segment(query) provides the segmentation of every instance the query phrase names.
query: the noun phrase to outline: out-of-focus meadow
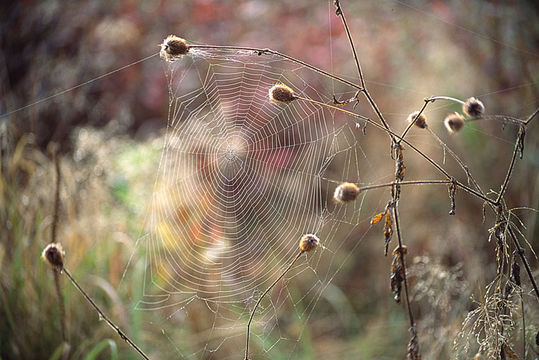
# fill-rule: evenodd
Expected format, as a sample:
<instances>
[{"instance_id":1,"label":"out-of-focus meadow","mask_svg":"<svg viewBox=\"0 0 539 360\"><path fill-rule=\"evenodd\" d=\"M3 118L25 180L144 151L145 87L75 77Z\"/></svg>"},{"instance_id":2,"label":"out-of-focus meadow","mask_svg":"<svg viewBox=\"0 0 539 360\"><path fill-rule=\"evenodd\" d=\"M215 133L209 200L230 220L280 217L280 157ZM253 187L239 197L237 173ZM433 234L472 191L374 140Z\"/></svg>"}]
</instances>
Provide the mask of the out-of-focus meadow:
<instances>
[{"instance_id":1,"label":"out-of-focus meadow","mask_svg":"<svg viewBox=\"0 0 539 360\"><path fill-rule=\"evenodd\" d=\"M52 238L56 173L53 153L57 153L61 170L59 218L56 236L66 250L66 265L97 303L154 359L162 359L167 344L179 358L241 358L243 331L225 344L218 356L204 351L212 324L211 314L200 303L189 310L171 340L156 330L157 312L136 311L133 301L141 292L145 258L136 255L137 243L147 235L146 221L166 129L169 106L168 82L163 61L154 57L39 103L33 103L155 53L165 35L179 34L192 43L252 46L277 50L356 82L357 74L345 34L331 2L242 0L238 1L66 1L50 0L1 3L0 61L0 227L0 359L61 359L64 351L70 359L118 358L135 360L136 354L103 322L65 278L59 278L64 301L69 351L62 344L61 315L52 272L40 258L42 249ZM425 96L446 95L464 99L475 95L485 103L487 113L526 118L539 106L538 6L526 1L342 1L369 89L391 126L398 132L405 128L408 114L422 107ZM480 300L486 286L496 275L496 243L488 238L495 217L490 212L483 221L483 203L461 191L457 193L457 215L448 217L449 201L445 187L415 187L403 189L401 208L404 238L409 252L411 299L416 316L423 359L451 358L457 355L453 342L467 313L477 306L470 298ZM279 341L267 357L307 359L403 359L409 337L406 309L393 301L389 283L391 256L384 258L382 228L374 228L365 235L362 226L341 241L346 242L331 258L340 267L309 316L290 319L280 329L282 338L298 339L295 350L279 351ZM511 158L516 128L495 122L474 125L459 135L445 136L442 122L445 115L459 106L436 102L426 112L432 127L461 156L485 191L499 189ZM529 125L523 159L518 161L506 197L507 207L539 207L537 119ZM515 210L523 224L516 224L529 242L525 250L537 280L539 262L529 249L539 253L539 226L535 211ZM367 152L370 163L384 162L392 166L387 135L369 127L362 147L379 146ZM534 337L538 330L537 301L527 295L529 352L539 353ZM441 163L446 155L430 137L413 130L409 137ZM432 178L434 174L422 159L410 157L408 168L411 179ZM296 284L297 277L286 285L299 300L309 284ZM390 195L382 190L372 206L382 211ZM375 117L365 100L355 108L359 113ZM515 337L515 349L522 353L522 339ZM529 280L522 274L524 290L531 290ZM447 161L447 168L458 173L458 165ZM372 178L387 183L391 178L376 177Z\"/></svg>"}]
</instances>

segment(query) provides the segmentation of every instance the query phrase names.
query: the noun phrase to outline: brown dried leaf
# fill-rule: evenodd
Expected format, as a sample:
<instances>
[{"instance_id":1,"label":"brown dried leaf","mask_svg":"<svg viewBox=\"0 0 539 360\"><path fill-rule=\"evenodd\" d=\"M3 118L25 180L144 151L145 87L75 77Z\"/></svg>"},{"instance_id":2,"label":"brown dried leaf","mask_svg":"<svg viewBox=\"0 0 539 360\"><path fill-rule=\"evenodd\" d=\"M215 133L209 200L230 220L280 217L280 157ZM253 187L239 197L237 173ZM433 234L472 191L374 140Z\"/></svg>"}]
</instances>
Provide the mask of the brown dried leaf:
<instances>
[{"instance_id":1,"label":"brown dried leaf","mask_svg":"<svg viewBox=\"0 0 539 360\"><path fill-rule=\"evenodd\" d=\"M381 212L383 213L380 213L371 218L371 224L376 224L381 221L381 220L385 214L385 212Z\"/></svg>"}]
</instances>

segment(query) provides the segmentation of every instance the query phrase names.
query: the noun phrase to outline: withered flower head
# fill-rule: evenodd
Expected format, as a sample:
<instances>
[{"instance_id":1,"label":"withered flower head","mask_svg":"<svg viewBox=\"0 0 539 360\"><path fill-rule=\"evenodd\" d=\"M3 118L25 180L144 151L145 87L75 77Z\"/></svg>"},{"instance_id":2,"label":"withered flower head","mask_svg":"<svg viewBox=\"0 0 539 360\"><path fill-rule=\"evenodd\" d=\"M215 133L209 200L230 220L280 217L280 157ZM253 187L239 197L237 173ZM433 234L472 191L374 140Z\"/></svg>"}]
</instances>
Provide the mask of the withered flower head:
<instances>
[{"instance_id":1,"label":"withered flower head","mask_svg":"<svg viewBox=\"0 0 539 360\"><path fill-rule=\"evenodd\" d=\"M463 112L472 118L476 118L481 117L484 112L485 108L482 102L474 97L469 97L463 105Z\"/></svg>"},{"instance_id":2,"label":"withered flower head","mask_svg":"<svg viewBox=\"0 0 539 360\"><path fill-rule=\"evenodd\" d=\"M319 239L316 235L312 234L306 234L305 236L304 234L300 240L299 245L300 251L305 252L309 252L315 249L318 245L320 240Z\"/></svg>"},{"instance_id":3,"label":"withered flower head","mask_svg":"<svg viewBox=\"0 0 539 360\"><path fill-rule=\"evenodd\" d=\"M416 120L414 124L415 126L419 128L424 129L427 127L427 119L425 115L423 114L421 114ZM419 111L415 111L409 115L407 119L408 123L412 123L419 113Z\"/></svg>"},{"instance_id":4,"label":"withered flower head","mask_svg":"<svg viewBox=\"0 0 539 360\"><path fill-rule=\"evenodd\" d=\"M345 203L353 201L356 199L360 192L359 187L355 184L346 182L341 184L335 189L334 196L334 200L340 203Z\"/></svg>"},{"instance_id":5,"label":"withered flower head","mask_svg":"<svg viewBox=\"0 0 539 360\"><path fill-rule=\"evenodd\" d=\"M456 112L450 114L445 118L444 123L444 124L446 128L450 134L453 134L459 131L464 127L465 123L464 117L460 114Z\"/></svg>"},{"instance_id":6,"label":"withered flower head","mask_svg":"<svg viewBox=\"0 0 539 360\"><path fill-rule=\"evenodd\" d=\"M284 103L290 103L298 98L294 95L294 91L286 85L278 83L269 89L269 98L272 102L277 104Z\"/></svg>"},{"instance_id":7,"label":"withered flower head","mask_svg":"<svg viewBox=\"0 0 539 360\"><path fill-rule=\"evenodd\" d=\"M63 262L65 253L60 243L49 243L45 248L42 253L42 257L49 265L58 270L61 270L63 267Z\"/></svg>"},{"instance_id":8,"label":"withered flower head","mask_svg":"<svg viewBox=\"0 0 539 360\"><path fill-rule=\"evenodd\" d=\"M161 48L160 53L160 57L165 60L171 62L175 61L183 55L187 54L189 50L189 47L186 41L182 38L178 37L174 35L169 35L166 39L165 38L160 46Z\"/></svg>"}]
</instances>

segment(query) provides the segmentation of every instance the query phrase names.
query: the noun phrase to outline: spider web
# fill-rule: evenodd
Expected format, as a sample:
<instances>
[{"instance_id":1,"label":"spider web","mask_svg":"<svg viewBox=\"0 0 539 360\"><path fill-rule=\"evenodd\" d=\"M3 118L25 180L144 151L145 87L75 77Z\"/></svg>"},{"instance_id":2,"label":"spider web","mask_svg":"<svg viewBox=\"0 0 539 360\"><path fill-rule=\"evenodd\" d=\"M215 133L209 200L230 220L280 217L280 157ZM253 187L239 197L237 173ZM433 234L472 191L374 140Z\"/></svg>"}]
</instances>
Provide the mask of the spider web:
<instances>
[{"instance_id":1,"label":"spider web","mask_svg":"<svg viewBox=\"0 0 539 360\"><path fill-rule=\"evenodd\" d=\"M329 79L306 68L273 55L260 55L246 51L216 50L208 51L192 50L188 56L166 66L170 96L168 124L153 196L148 235L143 243L146 256L143 296L137 305L138 309L159 311L164 317L159 326L175 349L178 357L186 357L178 345L178 330L171 329L171 325L182 326L182 322L200 311L203 325L195 331L202 346L197 353L230 352L230 346L244 346L246 321L256 301L269 284L279 276L298 252L298 242L302 235L313 232L321 239L321 245L315 253L304 254L281 283L263 301L253 324L254 352L283 351L280 342L289 342L291 352L299 342L281 328L283 308L293 307L301 328L325 288L342 265L332 263L335 252L357 226L362 208L362 199L345 206L335 204L332 197L336 186L345 181L354 182L369 181L374 171L367 178L360 170L360 162L370 167L360 143L361 135L354 123L330 109L306 101L297 101L290 104L275 104L269 101L268 90L278 82L291 86L299 96L330 103L327 88L333 85ZM288 282L300 277L300 284L290 289Z\"/></svg>"}]
</instances>

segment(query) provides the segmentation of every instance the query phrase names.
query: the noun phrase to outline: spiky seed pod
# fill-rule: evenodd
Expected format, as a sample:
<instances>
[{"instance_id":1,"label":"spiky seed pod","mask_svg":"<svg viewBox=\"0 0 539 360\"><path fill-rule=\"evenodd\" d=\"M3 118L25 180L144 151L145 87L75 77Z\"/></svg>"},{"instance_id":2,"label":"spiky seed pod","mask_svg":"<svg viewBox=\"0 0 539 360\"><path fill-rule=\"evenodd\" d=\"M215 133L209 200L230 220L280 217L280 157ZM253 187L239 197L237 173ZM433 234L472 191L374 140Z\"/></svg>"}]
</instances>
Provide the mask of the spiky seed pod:
<instances>
[{"instance_id":1,"label":"spiky seed pod","mask_svg":"<svg viewBox=\"0 0 539 360\"><path fill-rule=\"evenodd\" d=\"M286 85L278 83L269 89L269 99L274 103L279 104L286 103L290 103L298 98L294 95L294 91Z\"/></svg>"},{"instance_id":2,"label":"spiky seed pod","mask_svg":"<svg viewBox=\"0 0 539 360\"><path fill-rule=\"evenodd\" d=\"M165 39L164 39L161 45L160 57L165 60L171 62L175 61L183 55L187 54L189 50L189 47L186 41L182 38L178 37L174 35L170 35Z\"/></svg>"},{"instance_id":3,"label":"spiky seed pod","mask_svg":"<svg viewBox=\"0 0 539 360\"><path fill-rule=\"evenodd\" d=\"M465 124L465 120L463 116L457 112L453 112L455 113L450 114L445 118L444 123L444 124L446 128L450 134L453 134L459 131L463 128Z\"/></svg>"},{"instance_id":4,"label":"spiky seed pod","mask_svg":"<svg viewBox=\"0 0 539 360\"><path fill-rule=\"evenodd\" d=\"M319 239L316 235L312 234L305 234L307 235L303 235L301 239L300 238L299 247L300 251L305 252L309 252L315 249L318 245L320 240Z\"/></svg>"},{"instance_id":5,"label":"spiky seed pod","mask_svg":"<svg viewBox=\"0 0 539 360\"><path fill-rule=\"evenodd\" d=\"M414 124L415 126L419 128L424 129L427 127L427 119L425 115L423 114L421 114L417 119ZM409 115L407 119L408 123L412 123L419 113L419 111L415 111Z\"/></svg>"},{"instance_id":6,"label":"spiky seed pod","mask_svg":"<svg viewBox=\"0 0 539 360\"><path fill-rule=\"evenodd\" d=\"M45 248L42 253L42 257L49 265L58 270L61 270L63 267L63 262L65 253L60 243L49 243Z\"/></svg>"},{"instance_id":7,"label":"spiky seed pod","mask_svg":"<svg viewBox=\"0 0 539 360\"><path fill-rule=\"evenodd\" d=\"M334 196L334 200L339 203L345 203L353 201L357 198L360 192L359 187L355 184L346 182L341 184L335 189Z\"/></svg>"},{"instance_id":8,"label":"spiky seed pod","mask_svg":"<svg viewBox=\"0 0 539 360\"><path fill-rule=\"evenodd\" d=\"M467 115L472 118L476 118L481 117L484 112L485 108L482 102L474 97L469 97L463 105L463 112Z\"/></svg>"}]
</instances>

